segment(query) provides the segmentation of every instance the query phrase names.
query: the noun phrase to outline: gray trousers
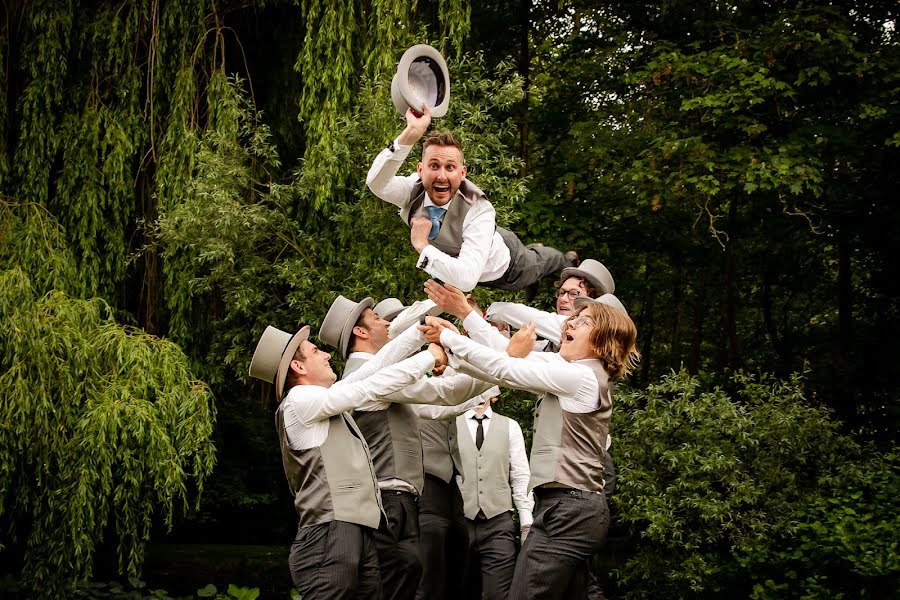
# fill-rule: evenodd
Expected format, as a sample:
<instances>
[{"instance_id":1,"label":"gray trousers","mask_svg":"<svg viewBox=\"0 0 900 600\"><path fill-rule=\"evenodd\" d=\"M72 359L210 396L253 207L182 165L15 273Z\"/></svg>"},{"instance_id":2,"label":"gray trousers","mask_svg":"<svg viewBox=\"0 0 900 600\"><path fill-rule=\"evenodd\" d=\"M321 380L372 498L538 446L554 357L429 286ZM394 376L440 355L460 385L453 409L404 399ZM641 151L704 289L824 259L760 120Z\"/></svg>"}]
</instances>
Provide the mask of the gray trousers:
<instances>
[{"instance_id":1,"label":"gray trousers","mask_svg":"<svg viewBox=\"0 0 900 600\"><path fill-rule=\"evenodd\" d=\"M530 248L523 245L515 234L501 227L497 227L497 232L501 235L510 252L510 265L504 275L498 279L479 284L488 287L510 291L522 290L533 284L540 282L543 278L552 275L558 275L565 267L574 266L573 262L565 257L564 253L550 247L543 246Z\"/></svg>"},{"instance_id":2,"label":"gray trousers","mask_svg":"<svg viewBox=\"0 0 900 600\"><path fill-rule=\"evenodd\" d=\"M422 567L419 555L419 524L416 497L411 493L392 490L381 490L382 501L386 518L382 520L382 526L374 533L380 568L383 593L385 600L412 600L415 596L422 572Z\"/></svg>"},{"instance_id":3,"label":"gray trousers","mask_svg":"<svg viewBox=\"0 0 900 600\"><path fill-rule=\"evenodd\" d=\"M456 485L455 478L448 483L437 477L426 473L424 490L419 500L419 514L420 534L419 545L422 568L422 575L416 595L416 600L454 600L462 596L463 590L461 574L466 563L467 547L467 540L461 495Z\"/></svg>"},{"instance_id":4,"label":"gray trousers","mask_svg":"<svg viewBox=\"0 0 900 600\"><path fill-rule=\"evenodd\" d=\"M516 533L511 512L505 512L490 519L467 519L467 527L469 542L469 558L465 575L466 585L465 598L473 600L506 600L510 590L516 565Z\"/></svg>"},{"instance_id":5,"label":"gray trousers","mask_svg":"<svg viewBox=\"0 0 900 600\"><path fill-rule=\"evenodd\" d=\"M379 565L373 530L360 525L338 521L330 522L298 528L289 556L289 565L294 584L305 600L351 599L374 600L382 598L382 592Z\"/></svg>"},{"instance_id":6,"label":"gray trousers","mask_svg":"<svg viewBox=\"0 0 900 600\"><path fill-rule=\"evenodd\" d=\"M509 596L510 600L533 599L555 599L584 598L587 592L587 562L605 543L609 525L609 511L604 494L577 490L555 489L545 490L535 489L537 499L534 522L517 560L512 589Z\"/></svg>"}]
</instances>

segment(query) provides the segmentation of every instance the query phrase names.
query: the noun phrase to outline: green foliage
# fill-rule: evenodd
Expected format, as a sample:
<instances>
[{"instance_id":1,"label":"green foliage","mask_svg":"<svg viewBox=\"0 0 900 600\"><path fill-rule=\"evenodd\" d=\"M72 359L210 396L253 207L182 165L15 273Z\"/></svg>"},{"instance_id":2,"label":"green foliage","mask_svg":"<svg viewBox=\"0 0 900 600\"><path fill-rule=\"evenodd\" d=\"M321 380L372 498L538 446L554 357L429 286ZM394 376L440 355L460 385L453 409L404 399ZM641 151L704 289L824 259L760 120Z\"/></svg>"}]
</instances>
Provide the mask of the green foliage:
<instances>
[{"instance_id":1,"label":"green foliage","mask_svg":"<svg viewBox=\"0 0 900 600\"><path fill-rule=\"evenodd\" d=\"M896 536L889 535L900 523L899 482L896 456L866 453L850 438L839 433L831 415L804 400L799 377L785 381L739 373L733 376L731 393L717 387L711 388L683 372L668 376L644 390L618 389L613 431L619 470L616 495L612 498L620 519L633 537L634 549L618 573L628 598L747 596L825 598L849 597L876 598L900 578Z\"/></svg>"},{"instance_id":2,"label":"green foliage","mask_svg":"<svg viewBox=\"0 0 900 600\"><path fill-rule=\"evenodd\" d=\"M195 380L180 349L171 343L115 323L109 306L100 299L80 300L57 290L39 297L23 270L13 268L0 272L0 373L0 457L0 520L7 549L24 553L22 577L35 592L58 594L67 579L83 580L91 574L94 551L108 532L115 537L120 570L137 575L154 514L170 525L178 507L187 511L189 498L200 491L215 462L210 438L215 414L208 386Z\"/></svg>"}]
</instances>

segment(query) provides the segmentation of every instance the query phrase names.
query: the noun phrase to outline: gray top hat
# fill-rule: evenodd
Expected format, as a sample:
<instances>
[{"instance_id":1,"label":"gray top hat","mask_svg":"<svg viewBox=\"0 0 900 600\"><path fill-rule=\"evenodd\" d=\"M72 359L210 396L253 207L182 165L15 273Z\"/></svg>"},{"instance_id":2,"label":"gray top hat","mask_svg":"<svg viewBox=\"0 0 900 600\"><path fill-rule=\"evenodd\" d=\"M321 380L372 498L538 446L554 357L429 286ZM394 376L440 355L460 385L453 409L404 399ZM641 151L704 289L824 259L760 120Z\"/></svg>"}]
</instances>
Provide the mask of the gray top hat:
<instances>
[{"instance_id":1,"label":"gray top hat","mask_svg":"<svg viewBox=\"0 0 900 600\"><path fill-rule=\"evenodd\" d=\"M580 277L585 279L590 282L592 286L604 294L612 294L615 290L615 284L612 276L606 267L601 263L593 259L586 259L580 263L578 267L568 267L563 269L561 273L563 278L574 277Z\"/></svg>"},{"instance_id":2,"label":"gray top hat","mask_svg":"<svg viewBox=\"0 0 900 600\"><path fill-rule=\"evenodd\" d=\"M374 306L373 311L381 318L387 321L391 321L401 312L406 308L399 299L391 297L383 300Z\"/></svg>"},{"instance_id":3,"label":"gray top hat","mask_svg":"<svg viewBox=\"0 0 900 600\"><path fill-rule=\"evenodd\" d=\"M367 308L373 308L374 301L370 296L357 303L341 295L337 296L325 317L318 334L318 338L327 344L338 349L343 358L347 357L350 338L352 334L352 330L363 311Z\"/></svg>"},{"instance_id":4,"label":"gray top hat","mask_svg":"<svg viewBox=\"0 0 900 600\"><path fill-rule=\"evenodd\" d=\"M449 105L450 89L449 72L445 61L440 52L428 45L418 44L405 51L398 65L397 73L393 76L391 84L391 94L393 103L398 112L405 117L407 106L420 113L423 101L430 107L432 119L442 117L446 114Z\"/></svg>"},{"instance_id":5,"label":"gray top hat","mask_svg":"<svg viewBox=\"0 0 900 600\"><path fill-rule=\"evenodd\" d=\"M595 299L584 296L577 297L574 302L575 309L579 310L590 304L604 304L622 312L627 315L628 315L627 311L621 301L614 295L610 293L606 293Z\"/></svg>"},{"instance_id":6,"label":"gray top hat","mask_svg":"<svg viewBox=\"0 0 900 600\"><path fill-rule=\"evenodd\" d=\"M285 381L288 368L296 350L302 342L308 338L310 330L309 326L302 327L297 333L292 335L269 325L260 338L250 363L249 376L274 384L276 397L280 402L283 398Z\"/></svg>"}]
</instances>

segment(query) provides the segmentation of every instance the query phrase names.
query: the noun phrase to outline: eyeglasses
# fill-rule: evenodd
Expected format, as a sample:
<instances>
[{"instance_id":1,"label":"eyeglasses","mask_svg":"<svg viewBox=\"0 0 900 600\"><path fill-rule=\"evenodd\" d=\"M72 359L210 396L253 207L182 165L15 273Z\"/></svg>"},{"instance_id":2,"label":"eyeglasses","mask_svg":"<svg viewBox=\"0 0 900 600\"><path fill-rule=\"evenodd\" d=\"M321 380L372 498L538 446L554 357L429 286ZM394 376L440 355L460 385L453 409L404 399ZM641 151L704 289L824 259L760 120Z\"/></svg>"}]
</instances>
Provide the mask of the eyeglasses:
<instances>
[{"instance_id":1,"label":"eyeglasses","mask_svg":"<svg viewBox=\"0 0 900 600\"><path fill-rule=\"evenodd\" d=\"M581 290L577 289L567 290L559 289L557 293L557 297L560 298L567 296L573 300L582 295Z\"/></svg>"},{"instance_id":2,"label":"eyeglasses","mask_svg":"<svg viewBox=\"0 0 900 600\"><path fill-rule=\"evenodd\" d=\"M591 317L582 315L577 317L571 318L566 322L572 324L575 329L579 328L585 325L592 326L594 325L594 321Z\"/></svg>"}]
</instances>

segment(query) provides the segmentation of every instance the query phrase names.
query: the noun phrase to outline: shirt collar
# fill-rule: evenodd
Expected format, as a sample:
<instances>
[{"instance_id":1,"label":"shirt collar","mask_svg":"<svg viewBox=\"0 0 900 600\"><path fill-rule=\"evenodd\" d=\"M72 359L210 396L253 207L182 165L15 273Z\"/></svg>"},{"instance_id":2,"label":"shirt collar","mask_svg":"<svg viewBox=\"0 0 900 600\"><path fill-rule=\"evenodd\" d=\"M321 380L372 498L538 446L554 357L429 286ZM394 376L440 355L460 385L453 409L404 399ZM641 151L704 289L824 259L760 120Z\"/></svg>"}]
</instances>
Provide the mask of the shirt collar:
<instances>
[{"instance_id":1,"label":"shirt collar","mask_svg":"<svg viewBox=\"0 0 900 600\"><path fill-rule=\"evenodd\" d=\"M464 415L466 419L471 419L474 417L478 416L474 409L468 409ZM491 407L488 407L485 411L483 416L487 417L490 420L493 416L493 412Z\"/></svg>"},{"instance_id":2,"label":"shirt collar","mask_svg":"<svg viewBox=\"0 0 900 600\"><path fill-rule=\"evenodd\" d=\"M352 358L365 359L372 359L375 355L368 352L356 351L351 353L347 356L347 360Z\"/></svg>"},{"instance_id":3,"label":"shirt collar","mask_svg":"<svg viewBox=\"0 0 900 600\"><path fill-rule=\"evenodd\" d=\"M423 204L424 207L432 206L436 206L426 192L425 197ZM454 197L449 200L446 204L439 206L442 208L448 210L452 204L454 199L456 196L455 194ZM457 191L457 195L460 193Z\"/></svg>"}]
</instances>

